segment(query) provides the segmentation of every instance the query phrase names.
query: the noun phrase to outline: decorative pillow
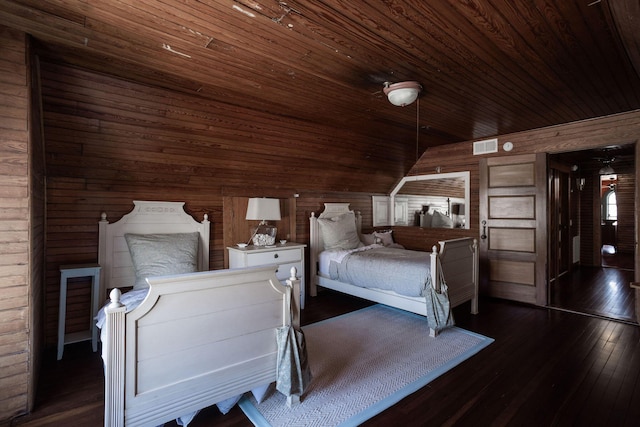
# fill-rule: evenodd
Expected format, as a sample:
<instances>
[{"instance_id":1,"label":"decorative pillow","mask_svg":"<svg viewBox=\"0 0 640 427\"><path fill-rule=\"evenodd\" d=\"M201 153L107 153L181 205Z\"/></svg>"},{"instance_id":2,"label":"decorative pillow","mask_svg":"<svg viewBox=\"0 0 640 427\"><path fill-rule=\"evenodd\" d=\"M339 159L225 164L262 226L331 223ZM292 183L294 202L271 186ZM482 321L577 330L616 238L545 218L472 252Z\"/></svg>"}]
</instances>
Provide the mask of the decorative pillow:
<instances>
[{"instance_id":1,"label":"decorative pillow","mask_svg":"<svg viewBox=\"0 0 640 427\"><path fill-rule=\"evenodd\" d=\"M438 211L435 211L432 216L432 227L437 228L453 228L453 223L452 219Z\"/></svg>"},{"instance_id":2,"label":"decorative pillow","mask_svg":"<svg viewBox=\"0 0 640 427\"><path fill-rule=\"evenodd\" d=\"M384 231L378 231L374 232L375 237L377 242L378 239L381 240L377 243L379 243L385 246L389 246L393 244L394 244L394 242L392 234L392 230L386 230Z\"/></svg>"},{"instance_id":3,"label":"decorative pillow","mask_svg":"<svg viewBox=\"0 0 640 427\"><path fill-rule=\"evenodd\" d=\"M420 216L420 227L425 227L427 228L432 227L432 213L430 212L424 212L424 214Z\"/></svg>"},{"instance_id":4,"label":"decorative pillow","mask_svg":"<svg viewBox=\"0 0 640 427\"><path fill-rule=\"evenodd\" d=\"M191 233L157 234L124 234L131 255L136 276L135 289L149 288L145 278L155 276L189 273L197 271L198 242L199 232Z\"/></svg>"},{"instance_id":5,"label":"decorative pillow","mask_svg":"<svg viewBox=\"0 0 640 427\"><path fill-rule=\"evenodd\" d=\"M367 246L375 243L375 237L374 233L369 233L371 234L362 234L361 236L361 240L363 244Z\"/></svg>"},{"instance_id":6,"label":"decorative pillow","mask_svg":"<svg viewBox=\"0 0 640 427\"><path fill-rule=\"evenodd\" d=\"M359 246L360 242L356 227L355 215L352 211L332 218L319 218L318 221L320 232L322 236L325 250L334 249L353 249Z\"/></svg>"}]
</instances>

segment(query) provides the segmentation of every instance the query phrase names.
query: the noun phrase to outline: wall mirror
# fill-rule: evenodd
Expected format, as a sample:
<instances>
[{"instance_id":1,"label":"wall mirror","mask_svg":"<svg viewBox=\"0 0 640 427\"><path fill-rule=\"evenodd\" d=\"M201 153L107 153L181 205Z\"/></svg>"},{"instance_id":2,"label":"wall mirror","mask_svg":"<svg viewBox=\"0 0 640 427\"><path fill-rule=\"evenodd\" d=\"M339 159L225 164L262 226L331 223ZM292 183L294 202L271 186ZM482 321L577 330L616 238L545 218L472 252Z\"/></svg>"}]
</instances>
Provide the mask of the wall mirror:
<instances>
[{"instance_id":1,"label":"wall mirror","mask_svg":"<svg viewBox=\"0 0 640 427\"><path fill-rule=\"evenodd\" d=\"M391 192L389 196L373 196L373 217L374 226L385 226L390 225L403 226L418 226L428 228L469 228L467 217L469 211L470 185L470 175L469 171L409 176L404 177Z\"/></svg>"}]
</instances>

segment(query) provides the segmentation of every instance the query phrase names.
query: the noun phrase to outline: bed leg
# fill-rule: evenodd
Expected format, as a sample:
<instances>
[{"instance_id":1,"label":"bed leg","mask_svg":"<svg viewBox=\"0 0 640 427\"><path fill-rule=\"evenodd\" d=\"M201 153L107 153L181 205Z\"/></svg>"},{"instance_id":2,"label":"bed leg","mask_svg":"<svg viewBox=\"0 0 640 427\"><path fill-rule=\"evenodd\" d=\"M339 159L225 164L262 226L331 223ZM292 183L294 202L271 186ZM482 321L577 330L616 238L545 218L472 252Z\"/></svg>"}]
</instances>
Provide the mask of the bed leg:
<instances>
[{"instance_id":1,"label":"bed leg","mask_svg":"<svg viewBox=\"0 0 640 427\"><path fill-rule=\"evenodd\" d=\"M299 404L300 402L300 396L296 394L295 394L287 397L287 405L288 407L292 407Z\"/></svg>"},{"instance_id":2,"label":"bed leg","mask_svg":"<svg viewBox=\"0 0 640 427\"><path fill-rule=\"evenodd\" d=\"M472 298L471 303L471 314L478 314L478 297L474 297L476 298Z\"/></svg>"}]
</instances>

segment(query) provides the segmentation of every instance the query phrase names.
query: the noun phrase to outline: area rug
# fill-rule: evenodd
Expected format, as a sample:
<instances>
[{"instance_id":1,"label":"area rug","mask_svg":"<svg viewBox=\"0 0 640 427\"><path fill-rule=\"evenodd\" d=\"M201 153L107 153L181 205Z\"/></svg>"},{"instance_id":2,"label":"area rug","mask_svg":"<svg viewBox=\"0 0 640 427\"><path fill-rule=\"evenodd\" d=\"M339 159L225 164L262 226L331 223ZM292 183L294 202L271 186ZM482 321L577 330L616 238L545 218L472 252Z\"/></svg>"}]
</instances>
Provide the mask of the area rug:
<instances>
[{"instance_id":1,"label":"area rug","mask_svg":"<svg viewBox=\"0 0 640 427\"><path fill-rule=\"evenodd\" d=\"M435 338L429 337L426 317L381 305L375 305L354 312L303 327L307 341L309 360L313 376L312 382L305 393L300 404L290 408L286 406L286 398L273 387L259 405L253 397L243 397L239 405L254 425L262 427L303 426L356 426L393 405L489 345L493 339L455 327L444 330Z\"/></svg>"}]
</instances>

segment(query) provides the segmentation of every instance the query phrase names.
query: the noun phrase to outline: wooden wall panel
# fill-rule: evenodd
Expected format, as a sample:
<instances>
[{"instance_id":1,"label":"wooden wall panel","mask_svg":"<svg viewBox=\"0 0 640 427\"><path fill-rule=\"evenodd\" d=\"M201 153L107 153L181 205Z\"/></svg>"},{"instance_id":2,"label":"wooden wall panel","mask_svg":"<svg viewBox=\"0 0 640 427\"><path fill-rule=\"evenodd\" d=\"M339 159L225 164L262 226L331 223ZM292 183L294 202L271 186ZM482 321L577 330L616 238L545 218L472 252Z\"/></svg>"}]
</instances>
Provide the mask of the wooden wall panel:
<instances>
[{"instance_id":1,"label":"wooden wall panel","mask_svg":"<svg viewBox=\"0 0 640 427\"><path fill-rule=\"evenodd\" d=\"M3 53L0 59L0 89L0 424L17 415L28 411L32 381L30 359L30 348L31 344L29 287L30 283L30 256L29 133L28 119L29 113L29 85L27 39L25 34L0 26L0 45ZM34 239L42 241L42 236L34 235Z\"/></svg>"},{"instance_id":2,"label":"wooden wall panel","mask_svg":"<svg viewBox=\"0 0 640 427\"><path fill-rule=\"evenodd\" d=\"M60 265L95 261L97 257L97 222L104 211L110 221L116 221L131 209L133 200L162 200L185 201L187 211L199 219L207 212L212 223L211 248L211 268L225 267L226 246L246 239L244 219L233 218L238 231L223 229L225 208L225 197L276 197L287 202L286 210L295 207L295 195L303 191L356 192L382 192L390 189L405 172L381 172L404 154L353 133L334 129L329 124L324 128L258 111L252 111L233 104L217 104L194 96L146 86L57 64L42 62L42 74L47 180L46 342L51 346L55 342ZM84 315L81 309L88 296L79 291L68 300L70 305L80 309L69 313L67 324L70 329L82 326ZM370 146L371 158L361 159L349 155L355 145ZM298 227L293 223L282 229L299 241Z\"/></svg>"},{"instance_id":3,"label":"wooden wall panel","mask_svg":"<svg viewBox=\"0 0 640 427\"><path fill-rule=\"evenodd\" d=\"M527 131L497 136L499 152L480 156L473 156L473 141L429 148L410 171L410 175L433 173L439 167L443 173L469 170L471 177L471 204L468 218L470 229L465 231L471 236L476 237L480 235L480 219L478 214L479 192L479 180L478 171L480 157L494 157L538 153L559 153L584 150L613 145L620 145L636 143L640 137L640 109L636 111ZM597 264L591 252L594 237L593 214L582 208L580 221L581 227L581 261L589 265ZM585 206L593 196L584 190L581 194L581 205ZM502 145L508 140L514 144L513 151L507 152L502 150ZM594 177L586 176L587 184L585 188L594 188L589 181ZM460 230L450 230L447 234L453 236ZM636 241L638 236L629 233ZM630 173L635 173L635 167Z\"/></svg>"},{"instance_id":4,"label":"wooden wall panel","mask_svg":"<svg viewBox=\"0 0 640 427\"><path fill-rule=\"evenodd\" d=\"M635 249L635 244L636 240L634 231L635 227L635 210L634 203L635 199L634 195L635 189L635 176L631 173L622 173L618 175L618 180L616 190L618 214L617 237L617 251L633 254Z\"/></svg>"},{"instance_id":5,"label":"wooden wall panel","mask_svg":"<svg viewBox=\"0 0 640 427\"><path fill-rule=\"evenodd\" d=\"M48 184L47 270L47 343L54 340L59 264L94 261L97 253L97 218L105 210L113 222L131 209L131 201L160 199L186 201L187 210L196 217L208 212L212 223L211 268L222 268L225 264L225 246L244 239L245 232L240 230L243 221L238 221L238 234L224 229L225 197L276 197L290 201L295 208L296 241L308 243L308 217L311 211L321 211L323 201L348 201L363 212L364 230L371 230L371 195L388 193L403 174L387 177L378 167L381 157L358 159L349 157L349 146L370 143L366 137L329 127L324 128L230 105L215 104L192 96L124 81L53 63L44 63L42 72ZM602 145L602 139L629 142L629 134L638 128L640 113L621 115L500 137L500 142L511 140L516 145L512 153L500 152L497 156L546 151L581 149ZM411 174L433 173L438 166L442 172L470 171L471 186L470 229L427 229L396 227L394 234L398 242L412 249L429 249L437 240L462 236L478 237L478 156L472 156L472 141L430 148L412 169ZM390 159L402 154L390 151Z\"/></svg>"},{"instance_id":6,"label":"wooden wall panel","mask_svg":"<svg viewBox=\"0 0 640 427\"><path fill-rule=\"evenodd\" d=\"M44 285L45 265L46 205L46 167L43 138L39 67L38 59L33 56L33 50L29 44L31 68L30 76L31 98L29 127L30 131L30 165L29 169L30 179L30 231L30 287L29 291L31 346L30 351L30 389L28 397L28 411L32 410L34 406L40 375L41 360L44 356L44 301L45 289Z\"/></svg>"}]
</instances>

